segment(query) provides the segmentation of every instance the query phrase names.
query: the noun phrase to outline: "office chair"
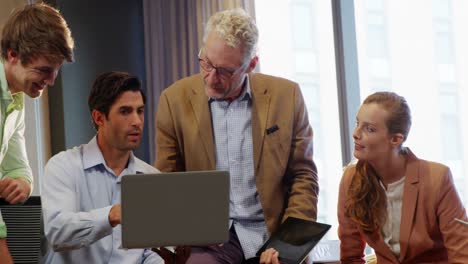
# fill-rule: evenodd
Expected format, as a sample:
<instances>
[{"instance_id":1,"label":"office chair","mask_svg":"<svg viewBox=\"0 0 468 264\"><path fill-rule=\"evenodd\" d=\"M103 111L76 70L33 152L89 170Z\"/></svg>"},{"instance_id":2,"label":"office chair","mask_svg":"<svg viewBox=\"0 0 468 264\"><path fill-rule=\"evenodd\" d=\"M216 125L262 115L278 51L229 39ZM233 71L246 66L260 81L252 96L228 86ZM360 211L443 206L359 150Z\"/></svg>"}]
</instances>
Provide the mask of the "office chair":
<instances>
[{"instance_id":1,"label":"office chair","mask_svg":"<svg viewBox=\"0 0 468 264\"><path fill-rule=\"evenodd\" d=\"M39 263L41 255L41 244L43 236L41 201L39 196L32 196L27 201L22 204L12 205L0 198L0 210L4 221L7 227L7 242L9 250L15 264L20 264Z\"/></svg>"}]
</instances>

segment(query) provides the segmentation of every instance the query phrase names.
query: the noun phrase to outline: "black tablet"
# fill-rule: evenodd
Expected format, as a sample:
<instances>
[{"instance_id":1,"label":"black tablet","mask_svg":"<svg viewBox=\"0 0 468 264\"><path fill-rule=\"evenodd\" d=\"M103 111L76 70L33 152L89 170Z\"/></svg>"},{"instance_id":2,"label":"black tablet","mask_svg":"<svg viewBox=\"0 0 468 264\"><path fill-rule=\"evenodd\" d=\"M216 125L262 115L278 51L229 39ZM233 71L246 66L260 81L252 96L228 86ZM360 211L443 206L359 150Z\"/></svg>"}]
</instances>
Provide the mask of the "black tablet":
<instances>
[{"instance_id":1,"label":"black tablet","mask_svg":"<svg viewBox=\"0 0 468 264\"><path fill-rule=\"evenodd\" d=\"M279 258L282 264L298 264L302 262L321 239L328 231L331 227L331 225L290 217L289 216L279 228L259 250L256 255L260 256L262 252L270 248L276 249L279 253Z\"/></svg>"}]
</instances>

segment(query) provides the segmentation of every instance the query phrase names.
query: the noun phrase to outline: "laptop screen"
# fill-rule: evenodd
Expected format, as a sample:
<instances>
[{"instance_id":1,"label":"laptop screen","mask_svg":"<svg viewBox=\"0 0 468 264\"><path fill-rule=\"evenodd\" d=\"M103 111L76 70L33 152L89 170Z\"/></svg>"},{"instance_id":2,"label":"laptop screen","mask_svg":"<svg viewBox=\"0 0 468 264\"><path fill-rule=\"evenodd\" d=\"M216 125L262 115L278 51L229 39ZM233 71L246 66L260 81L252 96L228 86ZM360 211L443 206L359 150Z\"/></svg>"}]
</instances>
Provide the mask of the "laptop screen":
<instances>
[{"instance_id":1,"label":"laptop screen","mask_svg":"<svg viewBox=\"0 0 468 264\"><path fill-rule=\"evenodd\" d=\"M229 239L229 173L225 171L194 171L190 172L178 172L151 174L124 175L121 182L122 193L121 197L122 215L122 247L127 248L143 248L164 246L195 245L207 245L223 243Z\"/></svg>"}]
</instances>

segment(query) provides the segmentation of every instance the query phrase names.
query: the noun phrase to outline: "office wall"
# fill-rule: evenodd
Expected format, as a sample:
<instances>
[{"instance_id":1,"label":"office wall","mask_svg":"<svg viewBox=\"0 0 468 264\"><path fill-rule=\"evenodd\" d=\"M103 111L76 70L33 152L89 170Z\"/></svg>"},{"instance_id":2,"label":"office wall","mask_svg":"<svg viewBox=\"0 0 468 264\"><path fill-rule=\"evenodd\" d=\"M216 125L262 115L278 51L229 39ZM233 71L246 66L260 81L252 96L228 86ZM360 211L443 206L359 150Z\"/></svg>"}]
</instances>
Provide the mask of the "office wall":
<instances>
[{"instance_id":1,"label":"office wall","mask_svg":"<svg viewBox=\"0 0 468 264\"><path fill-rule=\"evenodd\" d=\"M2 31L3 25L6 21L9 15L13 9L27 2L27 0L1 0L0 3L0 32Z\"/></svg>"},{"instance_id":2,"label":"office wall","mask_svg":"<svg viewBox=\"0 0 468 264\"><path fill-rule=\"evenodd\" d=\"M101 0L97 1L85 0L52 0L48 2L60 9L71 29L74 37L76 46L75 55L75 63L64 65L55 87L49 91L52 149L53 154L65 149L88 142L95 134L87 105L87 97L94 79L100 73L111 70L127 71L138 76L142 81L145 89L145 68L142 1L128 0ZM149 162L148 137L147 126L149 122L146 122L143 140L141 145L135 153L139 158Z\"/></svg>"}]
</instances>

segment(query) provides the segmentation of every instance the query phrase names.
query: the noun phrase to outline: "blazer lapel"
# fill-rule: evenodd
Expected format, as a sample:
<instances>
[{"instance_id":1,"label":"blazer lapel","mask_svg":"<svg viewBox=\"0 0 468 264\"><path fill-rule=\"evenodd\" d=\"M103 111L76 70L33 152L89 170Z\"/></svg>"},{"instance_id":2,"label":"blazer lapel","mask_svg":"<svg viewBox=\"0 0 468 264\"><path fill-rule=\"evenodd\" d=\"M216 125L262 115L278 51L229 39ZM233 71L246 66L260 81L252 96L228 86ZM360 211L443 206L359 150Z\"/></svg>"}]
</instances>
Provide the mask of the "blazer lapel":
<instances>
[{"instance_id":1,"label":"blazer lapel","mask_svg":"<svg viewBox=\"0 0 468 264\"><path fill-rule=\"evenodd\" d=\"M418 187L419 177L419 162L415 155L408 149L408 157L404 190L403 194L402 209L400 231L400 261L404 259L406 253L408 248L408 243L413 223L418 196L419 186Z\"/></svg>"},{"instance_id":2,"label":"blazer lapel","mask_svg":"<svg viewBox=\"0 0 468 264\"><path fill-rule=\"evenodd\" d=\"M265 134L268 115L269 108L270 104L270 98L267 87L262 87L261 81L259 79L255 74L249 74L249 79L252 96L252 133L254 161L255 175L258 175L258 170L261 153Z\"/></svg>"},{"instance_id":3,"label":"blazer lapel","mask_svg":"<svg viewBox=\"0 0 468 264\"><path fill-rule=\"evenodd\" d=\"M189 95L189 99L192 106L193 112L198 124L198 132L200 136L209 162L212 169L216 169L215 160L215 155L213 137L213 133L211 117L209 106L208 98L204 92L203 81L200 81L192 90L192 94Z\"/></svg>"}]
</instances>

